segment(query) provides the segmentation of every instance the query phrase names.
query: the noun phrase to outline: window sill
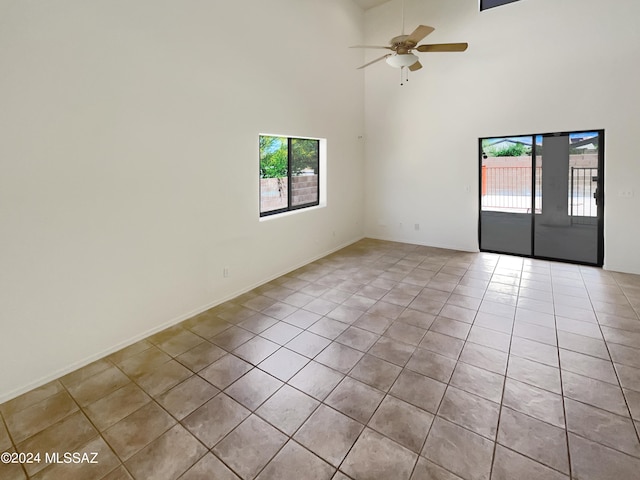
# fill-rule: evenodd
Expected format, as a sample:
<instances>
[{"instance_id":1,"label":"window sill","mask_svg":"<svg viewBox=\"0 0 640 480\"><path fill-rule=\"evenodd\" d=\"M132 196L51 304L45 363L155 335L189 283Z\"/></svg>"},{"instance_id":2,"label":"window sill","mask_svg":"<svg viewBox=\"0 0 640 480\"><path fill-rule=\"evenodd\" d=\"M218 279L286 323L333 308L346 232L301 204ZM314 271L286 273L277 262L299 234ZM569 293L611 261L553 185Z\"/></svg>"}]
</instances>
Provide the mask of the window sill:
<instances>
[{"instance_id":1,"label":"window sill","mask_svg":"<svg viewBox=\"0 0 640 480\"><path fill-rule=\"evenodd\" d=\"M273 220L284 217L301 214L302 213L320 209L325 208L327 204L320 204L320 205L293 210L271 215L266 216L262 217L259 217L259 221L261 222Z\"/></svg>"}]
</instances>

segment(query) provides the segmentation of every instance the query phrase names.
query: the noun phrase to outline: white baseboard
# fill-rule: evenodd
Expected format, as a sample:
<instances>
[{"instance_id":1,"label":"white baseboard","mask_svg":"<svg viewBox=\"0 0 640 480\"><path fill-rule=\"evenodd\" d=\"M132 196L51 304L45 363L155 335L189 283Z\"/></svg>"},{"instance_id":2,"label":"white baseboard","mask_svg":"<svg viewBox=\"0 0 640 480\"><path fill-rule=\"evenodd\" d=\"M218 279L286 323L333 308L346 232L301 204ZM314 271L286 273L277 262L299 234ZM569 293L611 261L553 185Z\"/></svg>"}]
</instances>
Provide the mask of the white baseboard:
<instances>
[{"instance_id":1,"label":"white baseboard","mask_svg":"<svg viewBox=\"0 0 640 480\"><path fill-rule=\"evenodd\" d=\"M221 304L288 273L342 249L366 237L360 236L323 253L310 258L291 267L286 270L268 277L222 298L218 298L207 304L199 307L163 323L153 328L132 337L109 348L66 366L9 392L0 394L0 404L17 397L22 394L46 384L63 376L131 345L152 335L177 324L209 309Z\"/></svg>"},{"instance_id":2,"label":"white baseboard","mask_svg":"<svg viewBox=\"0 0 640 480\"><path fill-rule=\"evenodd\" d=\"M366 238L387 241L410 244L456 251L474 253L479 253L479 247L469 248L468 246L454 245L448 244L448 245L433 243L429 243L418 241L414 239L390 236L370 235L366 235Z\"/></svg>"}]
</instances>

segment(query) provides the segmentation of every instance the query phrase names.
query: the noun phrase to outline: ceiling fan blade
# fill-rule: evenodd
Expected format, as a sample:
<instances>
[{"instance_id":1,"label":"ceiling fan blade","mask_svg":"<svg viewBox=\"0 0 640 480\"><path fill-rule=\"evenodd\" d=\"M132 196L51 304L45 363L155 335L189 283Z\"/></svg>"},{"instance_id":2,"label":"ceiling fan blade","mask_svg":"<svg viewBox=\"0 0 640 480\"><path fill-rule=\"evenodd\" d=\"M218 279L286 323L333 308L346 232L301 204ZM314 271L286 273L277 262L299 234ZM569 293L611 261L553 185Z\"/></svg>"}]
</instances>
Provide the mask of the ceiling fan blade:
<instances>
[{"instance_id":1,"label":"ceiling fan blade","mask_svg":"<svg viewBox=\"0 0 640 480\"><path fill-rule=\"evenodd\" d=\"M424 38L435 30L433 27L423 25L419 25L406 39L405 42L410 43L416 44Z\"/></svg>"},{"instance_id":2,"label":"ceiling fan blade","mask_svg":"<svg viewBox=\"0 0 640 480\"><path fill-rule=\"evenodd\" d=\"M410 71L416 71L422 68L422 65L419 60L412 65L408 67Z\"/></svg>"},{"instance_id":3,"label":"ceiling fan blade","mask_svg":"<svg viewBox=\"0 0 640 480\"><path fill-rule=\"evenodd\" d=\"M392 48L388 46L379 46L359 45L354 45L356 46L351 46L348 48L355 48L374 49L385 49L392 50Z\"/></svg>"},{"instance_id":4,"label":"ceiling fan blade","mask_svg":"<svg viewBox=\"0 0 640 480\"><path fill-rule=\"evenodd\" d=\"M468 43L445 43L443 44L426 44L417 46L415 49L420 52L461 52L467 50L468 46Z\"/></svg>"},{"instance_id":5,"label":"ceiling fan blade","mask_svg":"<svg viewBox=\"0 0 640 480\"><path fill-rule=\"evenodd\" d=\"M359 67L356 69L362 69L370 65L378 62L390 56L392 54L387 54L382 56Z\"/></svg>"}]
</instances>

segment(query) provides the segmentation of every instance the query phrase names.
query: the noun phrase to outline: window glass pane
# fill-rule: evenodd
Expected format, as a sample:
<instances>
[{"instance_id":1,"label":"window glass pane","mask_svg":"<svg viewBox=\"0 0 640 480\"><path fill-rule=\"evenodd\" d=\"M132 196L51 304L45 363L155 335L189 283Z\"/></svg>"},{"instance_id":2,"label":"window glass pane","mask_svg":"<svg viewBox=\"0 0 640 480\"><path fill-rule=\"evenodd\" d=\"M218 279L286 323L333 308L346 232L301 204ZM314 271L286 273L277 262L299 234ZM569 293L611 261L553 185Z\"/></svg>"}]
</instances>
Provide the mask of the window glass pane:
<instances>
[{"instance_id":1,"label":"window glass pane","mask_svg":"<svg viewBox=\"0 0 640 480\"><path fill-rule=\"evenodd\" d=\"M569 166L570 170L569 185L569 214L572 218L572 224L589 224L596 223L597 211L596 195L598 178L599 138L598 132L585 132L583 133L573 133L569 135L570 148Z\"/></svg>"},{"instance_id":2,"label":"window glass pane","mask_svg":"<svg viewBox=\"0 0 640 480\"><path fill-rule=\"evenodd\" d=\"M286 137L260 136L260 207L260 212L263 213L286 209L288 208L288 143Z\"/></svg>"},{"instance_id":3,"label":"window glass pane","mask_svg":"<svg viewBox=\"0 0 640 480\"><path fill-rule=\"evenodd\" d=\"M540 172L543 200L541 210L535 213L534 255L545 258L566 260L584 263L597 264L601 261L599 255L600 248L598 204L598 191L600 132L572 132L546 135L542 136L542 147L535 150L542 154L539 163L542 167Z\"/></svg>"},{"instance_id":4,"label":"window glass pane","mask_svg":"<svg viewBox=\"0 0 640 480\"><path fill-rule=\"evenodd\" d=\"M292 207L306 205L317 205L319 201L318 179L319 179L319 140L293 138L291 141L291 203Z\"/></svg>"},{"instance_id":5,"label":"window glass pane","mask_svg":"<svg viewBox=\"0 0 640 480\"><path fill-rule=\"evenodd\" d=\"M537 135L535 138L536 145L535 172L535 213L539 215L542 211L542 166L543 144L543 139L542 135Z\"/></svg>"},{"instance_id":6,"label":"window glass pane","mask_svg":"<svg viewBox=\"0 0 640 480\"><path fill-rule=\"evenodd\" d=\"M483 155L482 170L482 211L490 211L520 213L531 213L531 205L532 171L531 167L532 137L515 137L491 138L482 140L482 151Z\"/></svg>"},{"instance_id":7,"label":"window glass pane","mask_svg":"<svg viewBox=\"0 0 640 480\"><path fill-rule=\"evenodd\" d=\"M518 1L519 0L481 0L480 3L480 10L484 10L495 7Z\"/></svg>"},{"instance_id":8,"label":"window glass pane","mask_svg":"<svg viewBox=\"0 0 640 480\"><path fill-rule=\"evenodd\" d=\"M480 218L481 224L481 249L527 255L531 255L532 165L532 136L522 137L503 137L483 139L481 144L482 150L481 177L482 181Z\"/></svg>"}]
</instances>

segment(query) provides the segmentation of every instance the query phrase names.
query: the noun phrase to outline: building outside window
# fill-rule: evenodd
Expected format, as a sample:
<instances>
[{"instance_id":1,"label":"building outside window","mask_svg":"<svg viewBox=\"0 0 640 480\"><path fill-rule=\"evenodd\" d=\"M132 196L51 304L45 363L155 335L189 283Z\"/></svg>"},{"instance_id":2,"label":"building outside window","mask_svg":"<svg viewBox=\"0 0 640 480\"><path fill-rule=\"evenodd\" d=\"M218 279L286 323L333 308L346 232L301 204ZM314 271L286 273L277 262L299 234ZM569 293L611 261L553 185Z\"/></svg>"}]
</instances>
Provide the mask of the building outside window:
<instances>
[{"instance_id":1,"label":"building outside window","mask_svg":"<svg viewBox=\"0 0 640 480\"><path fill-rule=\"evenodd\" d=\"M320 187L320 154L321 141L317 139L264 135L259 135L260 217L319 205L321 196Z\"/></svg>"}]
</instances>

